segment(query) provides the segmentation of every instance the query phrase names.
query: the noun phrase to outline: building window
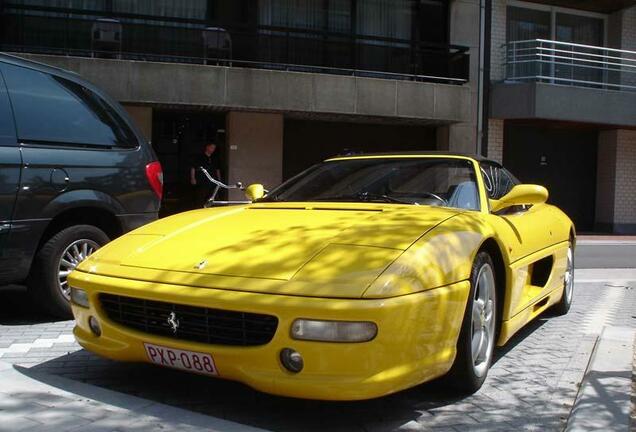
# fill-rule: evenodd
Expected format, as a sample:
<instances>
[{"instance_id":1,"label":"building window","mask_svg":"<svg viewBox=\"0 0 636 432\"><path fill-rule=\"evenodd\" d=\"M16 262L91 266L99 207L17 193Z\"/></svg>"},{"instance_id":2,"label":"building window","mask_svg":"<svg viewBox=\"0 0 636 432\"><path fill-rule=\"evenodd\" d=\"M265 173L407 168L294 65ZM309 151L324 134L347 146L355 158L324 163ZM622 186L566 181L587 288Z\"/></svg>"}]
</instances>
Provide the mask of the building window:
<instances>
[{"instance_id":1,"label":"building window","mask_svg":"<svg viewBox=\"0 0 636 432\"><path fill-rule=\"evenodd\" d=\"M606 15L584 12L563 8L513 1L507 9L507 77L521 80L530 79L561 84L572 84L597 87L604 82L604 72L601 67L595 67L594 60L604 53L597 47L604 47ZM550 41L564 42L564 44L557 44ZM544 42L534 41L538 39L545 40Z\"/></svg>"},{"instance_id":2,"label":"building window","mask_svg":"<svg viewBox=\"0 0 636 432\"><path fill-rule=\"evenodd\" d=\"M207 0L181 0L177 1L169 0L137 0L133 1L127 0L112 0L112 6L113 12L127 13L131 14L151 16L171 18L180 18L204 20L206 18L207 6Z\"/></svg>"}]
</instances>

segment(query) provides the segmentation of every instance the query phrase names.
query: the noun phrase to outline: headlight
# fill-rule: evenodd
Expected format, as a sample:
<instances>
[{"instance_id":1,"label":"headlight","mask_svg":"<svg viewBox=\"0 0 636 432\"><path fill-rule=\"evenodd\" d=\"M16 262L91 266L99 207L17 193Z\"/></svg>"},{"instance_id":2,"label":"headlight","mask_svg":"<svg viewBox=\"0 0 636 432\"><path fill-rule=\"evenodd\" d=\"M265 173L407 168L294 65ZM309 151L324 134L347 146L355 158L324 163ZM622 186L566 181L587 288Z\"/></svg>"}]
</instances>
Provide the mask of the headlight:
<instances>
[{"instance_id":1,"label":"headlight","mask_svg":"<svg viewBox=\"0 0 636 432\"><path fill-rule=\"evenodd\" d=\"M332 321L302 319L298 319L293 322L291 329L291 334L292 338L302 340L337 342L364 342L372 340L377 334L377 325L372 322Z\"/></svg>"},{"instance_id":2,"label":"headlight","mask_svg":"<svg viewBox=\"0 0 636 432\"><path fill-rule=\"evenodd\" d=\"M89 301L87 293L83 290L78 288L71 287L71 295L70 293L71 300L74 304L88 308L89 306Z\"/></svg>"}]
</instances>

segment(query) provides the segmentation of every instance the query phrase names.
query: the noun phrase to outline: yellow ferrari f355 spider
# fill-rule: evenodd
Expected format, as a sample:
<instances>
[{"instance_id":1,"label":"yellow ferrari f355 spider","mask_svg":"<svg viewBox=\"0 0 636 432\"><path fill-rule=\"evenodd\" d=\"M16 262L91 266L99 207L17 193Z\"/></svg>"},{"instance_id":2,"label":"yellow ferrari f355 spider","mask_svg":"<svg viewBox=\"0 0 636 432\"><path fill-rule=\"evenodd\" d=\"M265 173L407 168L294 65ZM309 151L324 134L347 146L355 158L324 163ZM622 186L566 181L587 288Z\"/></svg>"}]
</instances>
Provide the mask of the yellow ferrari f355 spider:
<instances>
[{"instance_id":1,"label":"yellow ferrari f355 spider","mask_svg":"<svg viewBox=\"0 0 636 432\"><path fill-rule=\"evenodd\" d=\"M260 184L247 188L251 204L196 210L165 218L118 238L83 261L69 277L77 340L85 349L111 359L151 363L242 382L264 392L295 397L330 400L368 399L392 393L444 375L461 392L477 391L486 378L495 346L505 344L515 332L549 307L564 315L572 303L574 224L560 209L546 203L548 192L542 186L521 184L498 163L468 156L433 153L341 156L324 161L288 181L264 196Z\"/></svg>"}]
</instances>

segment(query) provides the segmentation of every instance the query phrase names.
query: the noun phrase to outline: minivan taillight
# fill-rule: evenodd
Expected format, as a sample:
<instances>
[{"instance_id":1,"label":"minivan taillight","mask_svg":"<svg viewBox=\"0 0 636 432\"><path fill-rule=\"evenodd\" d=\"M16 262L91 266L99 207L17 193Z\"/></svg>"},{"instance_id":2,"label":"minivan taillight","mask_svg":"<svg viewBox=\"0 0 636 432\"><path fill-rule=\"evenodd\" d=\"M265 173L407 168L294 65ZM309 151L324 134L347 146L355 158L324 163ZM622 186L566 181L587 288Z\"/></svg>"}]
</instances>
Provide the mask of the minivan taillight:
<instances>
[{"instance_id":1,"label":"minivan taillight","mask_svg":"<svg viewBox=\"0 0 636 432\"><path fill-rule=\"evenodd\" d=\"M159 161L155 161L150 163L146 165L146 175L149 183L151 187L159 199L160 200L162 199L163 189L163 174L161 165Z\"/></svg>"}]
</instances>

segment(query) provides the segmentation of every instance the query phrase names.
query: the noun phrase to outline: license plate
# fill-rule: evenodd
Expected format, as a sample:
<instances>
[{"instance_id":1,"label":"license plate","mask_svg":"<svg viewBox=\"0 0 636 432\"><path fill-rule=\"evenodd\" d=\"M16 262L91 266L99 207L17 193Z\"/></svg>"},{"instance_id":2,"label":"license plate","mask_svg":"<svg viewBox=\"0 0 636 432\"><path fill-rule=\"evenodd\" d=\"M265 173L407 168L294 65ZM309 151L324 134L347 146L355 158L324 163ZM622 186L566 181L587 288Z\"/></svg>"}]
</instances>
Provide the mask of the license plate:
<instances>
[{"instance_id":1,"label":"license plate","mask_svg":"<svg viewBox=\"0 0 636 432\"><path fill-rule=\"evenodd\" d=\"M182 370L214 376L218 376L218 372L215 366L212 356L204 353L180 350L148 343L144 343L144 345L148 359L152 362L159 365Z\"/></svg>"}]
</instances>

